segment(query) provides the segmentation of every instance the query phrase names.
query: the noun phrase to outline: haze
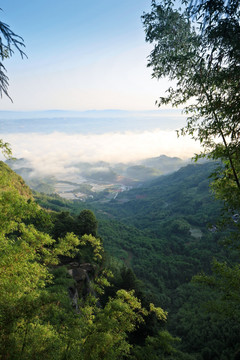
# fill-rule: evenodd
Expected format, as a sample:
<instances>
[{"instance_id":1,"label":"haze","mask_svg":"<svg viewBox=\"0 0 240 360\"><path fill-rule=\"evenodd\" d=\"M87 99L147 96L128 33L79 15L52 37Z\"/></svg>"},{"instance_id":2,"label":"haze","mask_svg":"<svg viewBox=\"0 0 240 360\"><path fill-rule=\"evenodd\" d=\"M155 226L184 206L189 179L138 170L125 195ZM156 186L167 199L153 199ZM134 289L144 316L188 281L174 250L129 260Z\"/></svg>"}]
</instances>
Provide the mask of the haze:
<instances>
[{"instance_id":1,"label":"haze","mask_svg":"<svg viewBox=\"0 0 240 360\"><path fill-rule=\"evenodd\" d=\"M12 58L3 60L10 80L9 93L14 100L13 104L6 96L1 99L0 123L1 138L11 144L14 157L28 159L36 171L47 173L70 171L74 171L74 164L79 161L90 161L127 162L161 155L176 156L183 158L190 157L199 150L199 146L187 138L177 139L175 130L183 126L186 120L179 111L167 110L157 110L155 102L165 91L169 85L168 80L158 81L151 79L151 71L147 66L147 58L152 48L145 43L145 36L141 21L141 14L150 10L151 0L125 0L121 1L109 0L85 2L76 0L31 1L3 0L1 4L1 20L10 25L12 30L24 38L28 59L22 60L16 50Z\"/></svg>"},{"instance_id":2,"label":"haze","mask_svg":"<svg viewBox=\"0 0 240 360\"><path fill-rule=\"evenodd\" d=\"M112 112L98 112L88 112L88 117L84 114L78 113L66 118L66 113L58 112L58 118L40 118L47 113L37 113L35 119L27 119L27 114L21 119L13 119L13 113L0 113L1 118L5 115L5 119L0 120L1 132L5 141L9 142L12 146L13 154L16 158L23 158L29 161L36 172L46 175L52 175L66 172L70 173L76 171L75 164L82 162L91 162L104 161L112 163L122 162L126 163L161 155L176 156L185 159L193 156L195 152L199 152L199 145L186 137L178 139L175 129L179 129L185 122L185 117L178 111L141 112L137 113L116 111ZM21 114L15 115L21 117Z\"/></svg>"}]
</instances>

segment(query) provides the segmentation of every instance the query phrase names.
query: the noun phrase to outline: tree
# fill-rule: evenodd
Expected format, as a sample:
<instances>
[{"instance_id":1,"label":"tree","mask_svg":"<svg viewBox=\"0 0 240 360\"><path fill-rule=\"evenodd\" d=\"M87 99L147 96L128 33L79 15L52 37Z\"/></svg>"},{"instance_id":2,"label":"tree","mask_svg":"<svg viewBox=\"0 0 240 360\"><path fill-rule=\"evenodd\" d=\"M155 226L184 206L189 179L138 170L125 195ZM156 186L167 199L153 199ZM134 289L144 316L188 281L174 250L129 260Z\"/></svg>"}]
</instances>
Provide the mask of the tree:
<instances>
[{"instance_id":1,"label":"tree","mask_svg":"<svg viewBox=\"0 0 240 360\"><path fill-rule=\"evenodd\" d=\"M91 210L87 210L87 209L81 211L77 218L77 231L76 233L80 235L84 235L84 234L96 236L97 234L97 227L98 225L97 220L94 214Z\"/></svg>"},{"instance_id":2,"label":"tree","mask_svg":"<svg viewBox=\"0 0 240 360\"><path fill-rule=\"evenodd\" d=\"M22 47L25 47L23 38L17 35L12 31L8 25L0 21L0 96L2 97L4 93L12 102L12 100L8 93L9 80L6 74L6 69L3 63L4 60L10 57L14 54L14 49L18 50L22 58L27 55L23 52ZM11 149L9 144L4 142L0 138L0 148L4 156L9 157L11 156Z\"/></svg>"},{"instance_id":3,"label":"tree","mask_svg":"<svg viewBox=\"0 0 240 360\"><path fill-rule=\"evenodd\" d=\"M22 47L25 47L23 38L19 36L12 31L8 25L0 21L0 56L1 60L0 65L0 92L1 98L4 93L12 102L12 100L8 93L8 87L9 83L8 80L9 80L6 74L6 69L4 65L3 66L3 61L7 58L11 57L14 53L14 48L18 50L22 58L27 55L23 52Z\"/></svg>"},{"instance_id":4,"label":"tree","mask_svg":"<svg viewBox=\"0 0 240 360\"><path fill-rule=\"evenodd\" d=\"M81 359L126 359L132 347L129 343L128 334L134 331L148 313L155 313L159 320L165 321L167 314L160 308L156 308L152 303L148 311L142 307L141 303L135 296L133 291L119 290L114 298L109 298L104 307L99 307L97 294L90 294L85 301L80 298L77 312L73 309L68 293L69 283L74 283L65 269L60 263L59 256L75 257L89 243L93 250L92 263L101 263L103 250L100 239L95 238L91 235L85 235L80 239L72 233L68 233L65 237L55 240L48 235L36 229L31 223L25 224L25 220L32 218L39 212L38 206L26 196L20 194L11 177L8 173L1 173L0 182L0 316L0 359L26 360L33 359L65 360ZM96 279L95 290L101 293L104 286L109 285L104 270L101 275Z\"/></svg>"},{"instance_id":5,"label":"tree","mask_svg":"<svg viewBox=\"0 0 240 360\"><path fill-rule=\"evenodd\" d=\"M224 1L216 0L182 0L182 9L175 9L173 0L163 0L158 3L152 0L152 12L143 15L143 23L146 33L146 41L155 44L149 58L148 66L153 68L152 76L158 79L166 76L177 83L167 89L166 96L159 99L158 105L169 104L173 106L185 105L184 112L188 115L187 125L179 132L183 135L188 134L195 140L199 140L203 148L203 152L195 158L206 156L213 159L220 159L223 164L215 173L216 185L215 189L218 195L226 201L231 208L236 208L240 206L239 196L240 190L240 151L239 142L240 124L239 120L240 110L240 43L239 39L240 31L240 2L235 0Z\"/></svg>"},{"instance_id":6,"label":"tree","mask_svg":"<svg viewBox=\"0 0 240 360\"><path fill-rule=\"evenodd\" d=\"M60 300L52 298L45 288L51 284L53 277L49 270L49 265L55 265L59 263L59 255L75 256L78 251L79 239L72 234L68 234L64 239L59 239L58 243L48 235L36 230L32 224L24 225L24 220L28 219L40 210L37 205L26 195L21 195L12 174L2 171L0 178L0 290L1 295L0 304L0 359L28 359L32 358L39 359L61 343L61 339L57 332L57 328L45 319L49 310L54 308L54 313L61 313L59 306ZM45 358L53 359L50 354Z\"/></svg>"},{"instance_id":7,"label":"tree","mask_svg":"<svg viewBox=\"0 0 240 360\"><path fill-rule=\"evenodd\" d=\"M54 224L54 226L52 230L52 235L54 239L57 239L59 237L63 237L69 232L73 231L75 223L75 221L68 211L62 211L58 213L53 213L52 216Z\"/></svg>"},{"instance_id":8,"label":"tree","mask_svg":"<svg viewBox=\"0 0 240 360\"><path fill-rule=\"evenodd\" d=\"M183 9L175 9L174 1L163 0L158 3L152 0L152 12L143 15L143 22L146 32L146 40L154 44L154 48L149 57L148 66L153 67L153 76L159 79L165 76L176 81L176 85L168 89L165 97L160 98L158 105L170 104L174 106L185 105L184 111L188 115L186 128L181 129L180 134L189 134L194 140L199 140L204 150L197 158L203 156L216 160L222 160L214 175L212 186L217 196L225 201L227 208L233 211L240 210L240 147L239 143L240 125L240 2L236 0L182 0ZM239 314L239 298L237 294L239 287L239 265L232 267L215 261L212 276L201 275L196 280L215 288L218 292L217 301L214 301L211 312L216 311L227 319L234 314ZM234 233L233 225L237 228L235 233L239 245L239 223L234 224L232 220L231 233Z\"/></svg>"}]
</instances>

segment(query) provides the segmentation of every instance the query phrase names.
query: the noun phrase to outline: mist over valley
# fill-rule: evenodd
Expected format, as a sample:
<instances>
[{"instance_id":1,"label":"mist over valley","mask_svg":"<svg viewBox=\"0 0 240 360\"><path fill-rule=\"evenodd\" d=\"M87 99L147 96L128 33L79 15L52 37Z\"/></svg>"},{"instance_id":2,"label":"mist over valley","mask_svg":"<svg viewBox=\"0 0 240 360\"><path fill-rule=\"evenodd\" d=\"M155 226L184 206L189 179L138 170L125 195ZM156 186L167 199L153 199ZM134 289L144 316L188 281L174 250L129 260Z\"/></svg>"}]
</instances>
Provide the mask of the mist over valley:
<instances>
[{"instance_id":1,"label":"mist over valley","mask_svg":"<svg viewBox=\"0 0 240 360\"><path fill-rule=\"evenodd\" d=\"M174 171L185 165L198 149L199 145L188 138L177 138L176 130L184 126L185 118L180 110L138 111L108 110L97 111L95 110L78 112L70 111L53 111L20 112L0 111L0 126L4 139L12 146L13 156L18 160L7 162L11 167L22 176L32 189L40 192L51 193L56 193L67 199L84 199L94 197L100 193L105 194L103 199L110 199L116 197L119 192L138 186L143 182Z\"/></svg>"},{"instance_id":2,"label":"mist over valley","mask_svg":"<svg viewBox=\"0 0 240 360\"><path fill-rule=\"evenodd\" d=\"M48 194L55 193L66 199L73 200L77 200L96 199L108 201L117 197L120 192L141 186L142 183L152 180L162 175L176 171L181 167L187 164L191 160L185 160L175 157L169 157L162 155L160 156L127 163L108 163L103 161L93 162L79 162L65 167L65 172L62 172L50 175L42 175L38 170L33 168L30 161L22 158L20 159L6 160L7 164L24 179L29 186L34 190Z\"/></svg>"},{"instance_id":3,"label":"mist over valley","mask_svg":"<svg viewBox=\"0 0 240 360\"><path fill-rule=\"evenodd\" d=\"M240 1L201 0L63 1L22 1L12 0L1 3L0 35L0 135L0 360L240 360L240 250L240 71Z\"/></svg>"}]
</instances>

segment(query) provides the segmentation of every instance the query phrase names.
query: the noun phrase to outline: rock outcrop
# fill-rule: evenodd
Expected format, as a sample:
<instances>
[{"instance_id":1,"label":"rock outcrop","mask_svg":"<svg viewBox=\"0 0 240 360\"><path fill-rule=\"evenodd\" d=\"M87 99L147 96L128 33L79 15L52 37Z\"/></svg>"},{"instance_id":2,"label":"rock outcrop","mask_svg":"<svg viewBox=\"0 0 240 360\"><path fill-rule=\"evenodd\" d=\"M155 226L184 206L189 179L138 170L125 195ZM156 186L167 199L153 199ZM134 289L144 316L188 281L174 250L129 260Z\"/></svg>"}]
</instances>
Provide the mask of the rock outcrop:
<instances>
[{"instance_id":1,"label":"rock outcrop","mask_svg":"<svg viewBox=\"0 0 240 360\"><path fill-rule=\"evenodd\" d=\"M95 296L95 294L94 290L91 285L91 280L95 277L96 267L93 265L89 263L85 263L81 264L77 262L72 262L68 264L68 271L69 275L73 278L75 282L74 286L69 287L69 295L72 300L73 305L76 310L78 309L78 300L81 298L86 299L87 295L91 294Z\"/></svg>"}]
</instances>

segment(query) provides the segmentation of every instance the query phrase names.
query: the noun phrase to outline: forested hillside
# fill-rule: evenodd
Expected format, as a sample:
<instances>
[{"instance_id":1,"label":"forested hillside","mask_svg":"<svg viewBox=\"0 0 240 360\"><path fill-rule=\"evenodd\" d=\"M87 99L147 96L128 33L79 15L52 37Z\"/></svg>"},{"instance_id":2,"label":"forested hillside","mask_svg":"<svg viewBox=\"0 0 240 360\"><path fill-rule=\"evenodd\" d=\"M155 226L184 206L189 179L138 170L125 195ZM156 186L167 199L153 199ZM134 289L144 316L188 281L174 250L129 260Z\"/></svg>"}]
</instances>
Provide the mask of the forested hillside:
<instances>
[{"instance_id":1,"label":"forested hillside","mask_svg":"<svg viewBox=\"0 0 240 360\"><path fill-rule=\"evenodd\" d=\"M207 303L215 299L216 294L205 286L201 287L191 282L192 277L202 272L211 274L213 258L233 264L238 261L238 253L225 247L221 243L228 235L228 231L221 228L219 222L223 207L223 203L215 199L209 186L211 180L210 175L218 165L215 161L202 164L191 164L170 175L163 176L152 182L146 183L141 187L122 193L118 198L107 203L100 203L92 201L88 203L71 202L44 195L36 195L37 201L47 208L61 210L61 223L73 228L77 214L85 207L94 211L98 220L98 231L103 241L104 247L110 255L119 259L122 263L131 268L142 283L136 282L132 274L120 272L116 269L121 265L116 260L108 259L108 267L112 269L122 286L133 283L139 293L144 294L144 298L154 302L168 311L168 317L167 326L174 335L182 338L182 342L178 345L184 351L194 355L198 359L206 359L202 354L211 354L212 359L219 359L224 349L228 355L233 354L237 347L238 341L231 332L232 327L238 329L238 325L230 319L224 321L207 311ZM115 284L115 289L120 285Z\"/></svg>"},{"instance_id":2,"label":"forested hillside","mask_svg":"<svg viewBox=\"0 0 240 360\"><path fill-rule=\"evenodd\" d=\"M99 230L104 239L105 247L116 256L120 256L131 265L138 276L154 287L158 296L166 296L168 292L161 292L161 288L174 289L181 283L189 281L193 275L202 270L209 271L212 257L225 251L218 244L218 240L225 235L215 229L221 208L221 203L216 201L211 194L209 187L209 175L216 165L212 162L202 165L189 165L173 174L162 177L157 180L138 189L123 193L119 198L101 206L100 215L104 212L105 221ZM167 307L167 300L161 299Z\"/></svg>"},{"instance_id":3,"label":"forested hillside","mask_svg":"<svg viewBox=\"0 0 240 360\"><path fill-rule=\"evenodd\" d=\"M215 200L209 188L210 181L209 176L216 167L215 163L210 162L202 165L189 165L170 175L163 176L153 182L146 184L139 188L124 192L115 199L107 203L101 203L93 201L82 204L81 202L68 202L59 198L36 195L36 199L42 206L55 210L63 210L61 223L74 223L74 215L84 208L93 209L99 221L99 233L103 240L104 245L110 254L120 259L133 268L139 278L145 281L146 285L166 308L171 302L168 297L168 289L174 289L181 283L189 281L193 275L202 270L209 272L212 259L216 254L221 258L226 256L226 252L218 243L220 239L224 237L224 231L218 231L217 226L222 206L221 202ZM68 214L66 210L70 211L73 215Z\"/></svg>"},{"instance_id":4,"label":"forested hillside","mask_svg":"<svg viewBox=\"0 0 240 360\"><path fill-rule=\"evenodd\" d=\"M0 359L7 359L86 359L139 359L138 353L143 354L154 348L155 353L164 358L176 354L180 360L186 356L172 345L176 340L164 329L167 316L165 311L148 302L133 273L122 264L112 260L107 262L102 243L97 233L97 221L91 210L83 210L75 219L65 213L47 212L39 207L32 199L30 191L21 178L1 162L0 180L1 210L0 286L1 290L0 311ZM112 272L116 275L112 281ZM110 291L104 290L109 287Z\"/></svg>"},{"instance_id":5,"label":"forested hillside","mask_svg":"<svg viewBox=\"0 0 240 360\"><path fill-rule=\"evenodd\" d=\"M152 70L152 77L159 80L167 77L171 82L167 90L155 103L159 106L183 107L187 123L177 134L187 136L200 143L202 152L194 158L208 160L200 164L190 164L169 175L158 177L162 170L151 166L166 158L151 158L150 162L122 168L120 177L105 163L109 170L93 169L85 162L88 178L119 181L123 177L131 176L136 188L130 191L128 186L115 189L114 196L94 197L88 185L82 186L89 195L88 201L67 201L55 194L33 193L20 176L0 161L0 360L180 360L240 360L240 354L240 258L240 149L239 144L240 124L239 120L240 88L240 2L236 0L184 0L176 2L171 0L152 1L150 11L141 17L147 40L153 47L148 59L148 65ZM11 100L8 90L8 79L3 61L12 56L15 48L24 57L24 40L13 32L9 26L0 21L0 92ZM10 145L0 138L0 150L7 157L11 157ZM177 158L171 158L177 169L183 163ZM47 188L50 193L54 183L49 177ZM46 185L40 181L38 189L46 189ZM22 169L23 173L29 173L29 168Z\"/></svg>"},{"instance_id":6,"label":"forested hillside","mask_svg":"<svg viewBox=\"0 0 240 360\"><path fill-rule=\"evenodd\" d=\"M227 261L228 265L237 263L239 258L238 252L223 246L222 242L229 236L229 232L220 225L223 213L223 203L215 199L210 188L211 174L220 164L211 162L199 165L195 164L182 168L173 174L162 177L140 188L121 194L118 199L102 206L100 214L104 213L109 219L100 221L99 233L103 236L105 247L116 256L122 258L127 264L132 266L136 274L143 282L145 287L164 308L169 311L168 326L172 333L182 338L182 349L190 353L194 353L197 359L202 353L203 359L224 359L225 353L228 359L238 346L238 340L234 333L239 330L238 324L230 318L223 319L215 314L207 311L207 304L216 297L216 293L206 287L200 287L190 281L193 276L200 273L210 274L214 258L221 262Z\"/></svg>"}]
</instances>

